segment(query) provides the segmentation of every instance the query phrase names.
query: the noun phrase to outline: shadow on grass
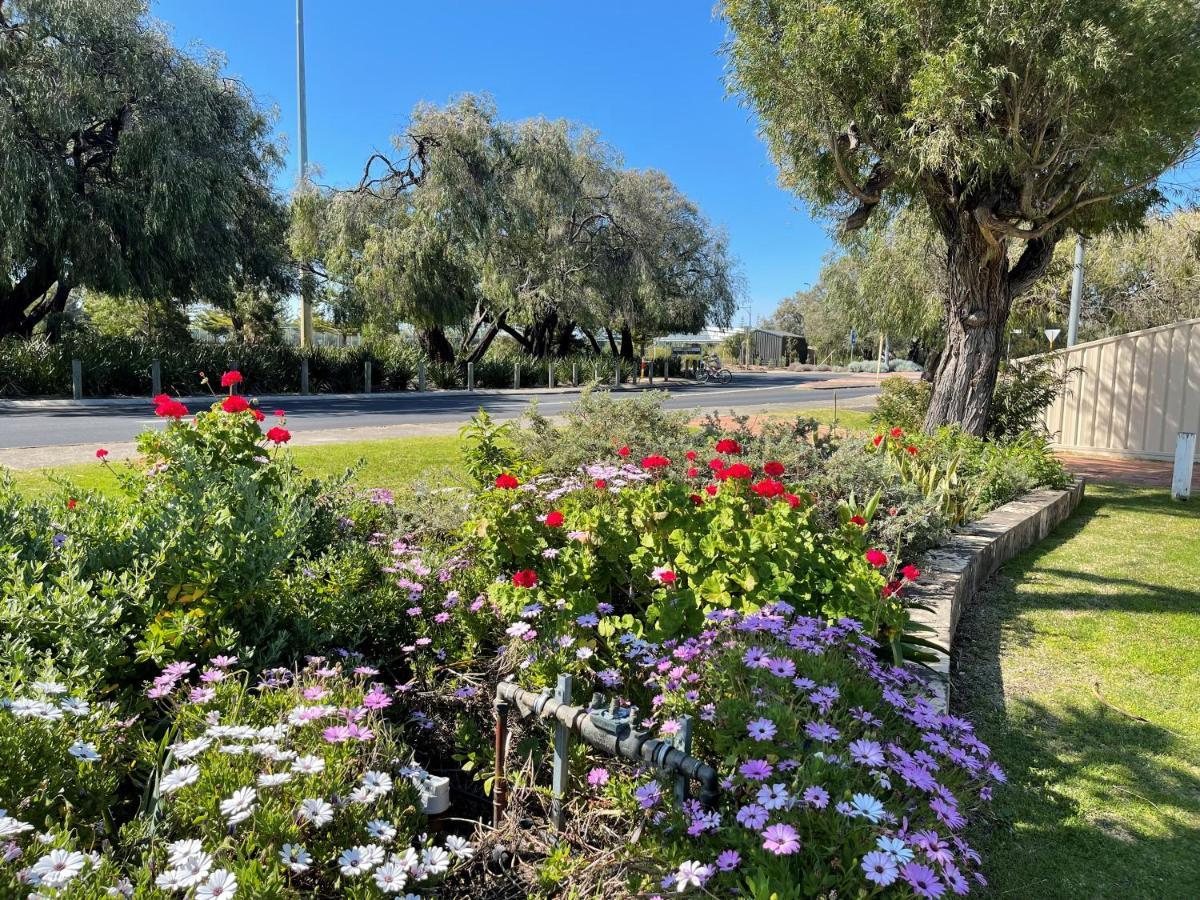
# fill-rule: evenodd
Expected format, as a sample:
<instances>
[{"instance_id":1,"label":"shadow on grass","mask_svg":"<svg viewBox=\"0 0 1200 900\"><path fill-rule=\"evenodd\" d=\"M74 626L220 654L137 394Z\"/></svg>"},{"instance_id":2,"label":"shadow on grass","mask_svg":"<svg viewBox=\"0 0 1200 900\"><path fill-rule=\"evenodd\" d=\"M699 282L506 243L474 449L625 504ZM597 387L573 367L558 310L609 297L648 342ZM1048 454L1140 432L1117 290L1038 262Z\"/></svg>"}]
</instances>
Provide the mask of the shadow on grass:
<instances>
[{"instance_id":1,"label":"shadow on grass","mask_svg":"<svg viewBox=\"0 0 1200 900\"><path fill-rule=\"evenodd\" d=\"M1200 898L1200 770L1186 762L1200 756L1200 741L1124 714L1098 700L1087 683L1055 682L1054 672L1046 673L1046 683L1005 694L1003 649L1021 648L1053 637L1021 615L1026 610L1113 611L1143 613L1200 612L1200 591L1127 577L1112 578L1062 567L1060 553L1052 566L1042 565L1047 555L1103 518L1123 512L1161 513L1196 518L1200 509L1181 509L1166 498L1131 489L1106 487L1084 501L1076 515L1036 548L1017 558L965 611L955 640L954 711L972 719L1011 779L971 836L980 844L993 896L1042 898L1111 897ZM1066 702L1043 702L1055 687L1077 692ZM1020 582L1036 579L1039 590L1019 591ZM1060 590L1043 590L1055 582Z\"/></svg>"}]
</instances>

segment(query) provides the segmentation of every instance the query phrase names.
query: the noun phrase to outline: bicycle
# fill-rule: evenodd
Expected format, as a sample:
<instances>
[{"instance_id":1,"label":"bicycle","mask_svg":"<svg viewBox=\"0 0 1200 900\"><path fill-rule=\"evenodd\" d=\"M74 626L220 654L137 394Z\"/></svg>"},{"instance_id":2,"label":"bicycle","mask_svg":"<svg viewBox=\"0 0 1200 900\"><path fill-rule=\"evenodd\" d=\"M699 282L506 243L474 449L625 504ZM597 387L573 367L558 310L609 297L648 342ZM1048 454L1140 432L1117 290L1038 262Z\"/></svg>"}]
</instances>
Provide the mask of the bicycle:
<instances>
[{"instance_id":1,"label":"bicycle","mask_svg":"<svg viewBox=\"0 0 1200 900\"><path fill-rule=\"evenodd\" d=\"M727 368L716 365L711 365L706 363L702 365L694 371L695 380L700 384L707 384L710 380L714 380L723 385L731 383L733 379L733 373Z\"/></svg>"}]
</instances>

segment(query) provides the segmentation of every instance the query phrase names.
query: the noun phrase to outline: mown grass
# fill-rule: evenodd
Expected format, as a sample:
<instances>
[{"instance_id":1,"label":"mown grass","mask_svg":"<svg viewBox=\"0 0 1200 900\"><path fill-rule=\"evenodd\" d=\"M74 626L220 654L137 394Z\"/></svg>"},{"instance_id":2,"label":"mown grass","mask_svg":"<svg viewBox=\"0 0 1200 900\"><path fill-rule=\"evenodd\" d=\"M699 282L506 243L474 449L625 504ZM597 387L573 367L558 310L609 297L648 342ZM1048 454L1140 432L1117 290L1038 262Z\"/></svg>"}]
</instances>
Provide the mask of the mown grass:
<instances>
[{"instance_id":1,"label":"mown grass","mask_svg":"<svg viewBox=\"0 0 1200 900\"><path fill-rule=\"evenodd\" d=\"M1165 490L1093 485L1075 515L1044 542L1008 564L992 587L970 605L959 628L955 710L971 718L1009 776L1011 783L998 793L993 813L974 833L995 896L1054 898L1192 898L1200 896L1200 558L1200 504L1172 503Z\"/></svg>"},{"instance_id":2,"label":"mown grass","mask_svg":"<svg viewBox=\"0 0 1200 900\"><path fill-rule=\"evenodd\" d=\"M358 467L353 481L364 487L398 488L415 480L436 475L438 469L455 466L461 462L461 441L456 435L442 436L417 436L394 439L298 446L289 451L302 469L315 477L339 474L351 467ZM114 486L113 474L99 462L44 469L14 470L10 473L19 488L31 495L46 494L54 489L56 480L66 480L82 490L106 491ZM117 468L125 463L112 463Z\"/></svg>"}]
</instances>

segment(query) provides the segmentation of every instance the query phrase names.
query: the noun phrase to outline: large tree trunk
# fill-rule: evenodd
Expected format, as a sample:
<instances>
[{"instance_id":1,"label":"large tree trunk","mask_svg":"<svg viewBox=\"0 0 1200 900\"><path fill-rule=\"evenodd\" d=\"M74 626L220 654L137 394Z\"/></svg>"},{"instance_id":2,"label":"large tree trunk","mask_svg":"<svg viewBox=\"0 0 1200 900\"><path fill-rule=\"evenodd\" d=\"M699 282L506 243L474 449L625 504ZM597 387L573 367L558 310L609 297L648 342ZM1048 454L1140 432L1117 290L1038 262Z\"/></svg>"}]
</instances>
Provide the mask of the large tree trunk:
<instances>
[{"instance_id":1,"label":"large tree trunk","mask_svg":"<svg viewBox=\"0 0 1200 900\"><path fill-rule=\"evenodd\" d=\"M26 310L40 298L45 298L47 293L58 279L56 268L49 259L41 259L26 271L17 283L9 287L6 280L0 287L0 337L16 334L23 334L39 321L49 311L47 303L40 304L38 309L27 315Z\"/></svg>"},{"instance_id":2,"label":"large tree trunk","mask_svg":"<svg viewBox=\"0 0 1200 900\"><path fill-rule=\"evenodd\" d=\"M1011 302L1008 280L1009 268L1004 243L991 243L970 217L959 215L958 220L961 226L957 235L947 235L947 321L945 345L937 366L929 409L924 424L926 432L947 424L958 424L969 433L980 436L985 433L1003 345L1002 339Z\"/></svg>"},{"instance_id":3,"label":"large tree trunk","mask_svg":"<svg viewBox=\"0 0 1200 900\"><path fill-rule=\"evenodd\" d=\"M421 346L432 362L438 363L453 364L455 360L455 352L442 327L434 325L418 331L418 339Z\"/></svg>"},{"instance_id":4,"label":"large tree trunk","mask_svg":"<svg viewBox=\"0 0 1200 900\"><path fill-rule=\"evenodd\" d=\"M621 332L621 341L620 354L622 359L632 362L634 359L634 341L631 329L627 321L622 321Z\"/></svg>"},{"instance_id":5,"label":"large tree trunk","mask_svg":"<svg viewBox=\"0 0 1200 900\"><path fill-rule=\"evenodd\" d=\"M924 424L926 432L948 424L958 424L967 432L982 437L986 432L1012 300L1029 289L1043 275L1051 260L1062 230L1054 228L1040 237L1023 242L1020 256L1010 268L1005 237L984 230L964 202L953 208L930 201L930 210L947 243L946 338L937 360L930 405Z\"/></svg>"}]
</instances>

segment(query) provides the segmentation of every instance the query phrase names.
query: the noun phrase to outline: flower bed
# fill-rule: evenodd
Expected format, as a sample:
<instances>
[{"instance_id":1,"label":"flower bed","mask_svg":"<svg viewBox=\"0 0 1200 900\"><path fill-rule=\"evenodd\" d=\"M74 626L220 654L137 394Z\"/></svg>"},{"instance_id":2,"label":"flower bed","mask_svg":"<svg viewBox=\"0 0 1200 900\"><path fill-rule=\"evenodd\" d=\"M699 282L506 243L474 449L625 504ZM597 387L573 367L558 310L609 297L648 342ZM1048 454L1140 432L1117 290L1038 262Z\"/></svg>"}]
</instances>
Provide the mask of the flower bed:
<instances>
[{"instance_id":1,"label":"flower bed","mask_svg":"<svg viewBox=\"0 0 1200 900\"><path fill-rule=\"evenodd\" d=\"M0 883L32 885L48 897L60 888L209 896L421 892L447 873L449 895L472 881L450 865L487 875L459 834L430 843L413 778L426 769L455 778L462 812L482 814L492 753L489 698L504 676L539 691L562 673L639 709L640 725L669 737L686 713L697 722L695 750L725 776L719 809L676 808L645 772L575 749L573 768L588 773L589 799L645 833L636 854L617 841L600 859L556 858L540 880L585 893L601 870L630 892L654 888L781 896L880 891L932 895L974 880L979 860L957 837L966 818L1000 776L965 722L933 713L920 682L899 664L922 650L905 596L920 575L906 526L925 528L923 542L1025 481L1045 463L1037 446L982 450L961 438L908 438L899 432L833 445L802 420L758 433L672 430L649 405L627 417L663 440L638 430L579 464L558 449L547 424L521 436L481 420L472 428L466 458L475 488L410 499L305 478L289 460L287 423L237 394L239 372L221 379L229 394L195 415L169 395L155 399L166 430L143 436L141 464L111 469L123 489L115 500L70 489L33 503L0 484L0 583L5 591L0 684L16 726L0 736L0 748L19 763L0 775L0 804L11 845ZM524 731L533 785L544 777L546 738L536 729ZM974 467L990 491L964 490L956 472ZM582 417L611 415L607 401L589 397ZM68 702L45 686L58 682L74 685Z\"/></svg>"}]
</instances>

